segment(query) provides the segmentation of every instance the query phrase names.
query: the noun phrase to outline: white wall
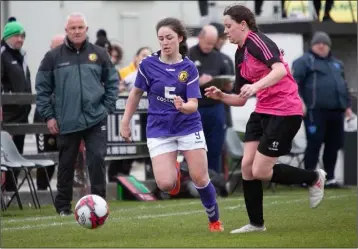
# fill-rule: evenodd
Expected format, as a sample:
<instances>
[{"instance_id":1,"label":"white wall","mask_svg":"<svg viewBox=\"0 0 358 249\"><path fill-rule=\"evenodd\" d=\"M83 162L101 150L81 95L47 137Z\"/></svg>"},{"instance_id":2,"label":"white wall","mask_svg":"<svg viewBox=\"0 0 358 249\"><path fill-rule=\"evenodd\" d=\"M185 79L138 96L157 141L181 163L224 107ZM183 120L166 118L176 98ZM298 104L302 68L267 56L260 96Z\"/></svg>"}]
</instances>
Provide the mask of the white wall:
<instances>
[{"instance_id":1,"label":"white wall","mask_svg":"<svg viewBox=\"0 0 358 249\"><path fill-rule=\"evenodd\" d=\"M52 36L58 33L64 32L64 25L67 15L74 11L78 11L82 12L86 15L89 26L89 37L93 43L95 40L95 35L98 29L103 28L107 31L109 39L113 41L118 41L123 47L125 51L123 64L129 63L137 49L141 46L150 46L153 50L158 49L158 44L156 38L155 25L162 18L171 16L179 18L184 21L187 26L198 26L201 22L198 5L198 1L9 1L9 16L15 16L25 27L27 35L24 47L28 52L29 64L33 81L40 62L49 47L49 43ZM217 5L216 10L210 9L210 14L211 18L220 22L222 19L222 13L225 7L230 4L239 2L253 9L254 1L216 1ZM274 1L265 1L263 5L264 15L270 15Z\"/></svg>"},{"instance_id":2,"label":"white wall","mask_svg":"<svg viewBox=\"0 0 358 249\"><path fill-rule=\"evenodd\" d=\"M181 1L117 1L87 1L83 2L77 1L10 1L9 15L14 16L24 25L27 35L24 47L28 51L29 65L33 81L40 62L49 47L50 40L52 36L58 33L64 32L64 26L67 15L74 11L79 11L85 13L89 27L89 36L92 42L95 42L95 35L98 29L103 28L107 31L108 36L110 40L118 41L125 48L124 64L129 63L138 47L146 45L156 49L158 48L156 37L155 25L159 19L170 16L179 18L185 20L185 24L191 26L198 25L200 19L198 5L196 1L191 1L187 2Z\"/></svg>"}]
</instances>

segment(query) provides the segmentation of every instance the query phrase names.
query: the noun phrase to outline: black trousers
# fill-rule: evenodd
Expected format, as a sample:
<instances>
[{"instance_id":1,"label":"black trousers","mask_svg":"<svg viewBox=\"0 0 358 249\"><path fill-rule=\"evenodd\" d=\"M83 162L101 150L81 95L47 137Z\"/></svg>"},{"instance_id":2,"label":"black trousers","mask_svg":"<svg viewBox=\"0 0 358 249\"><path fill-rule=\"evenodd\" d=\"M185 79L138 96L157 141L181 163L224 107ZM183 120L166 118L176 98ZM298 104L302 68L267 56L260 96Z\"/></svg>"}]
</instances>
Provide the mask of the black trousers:
<instances>
[{"instance_id":1,"label":"black trousers","mask_svg":"<svg viewBox=\"0 0 358 249\"><path fill-rule=\"evenodd\" d=\"M263 2L265 1L261 0L255 0L254 4L255 14L257 16L261 15ZM283 17L285 14L285 10L284 6L285 4L285 0L281 0L281 4L282 14Z\"/></svg>"},{"instance_id":2,"label":"black trousers","mask_svg":"<svg viewBox=\"0 0 358 249\"><path fill-rule=\"evenodd\" d=\"M334 4L334 1L332 0L326 0L325 3L325 7L324 14L325 16L329 15L330 12ZM317 15L319 18L319 14L321 9L321 1L319 0L313 0L314 7Z\"/></svg>"},{"instance_id":3,"label":"black trousers","mask_svg":"<svg viewBox=\"0 0 358 249\"><path fill-rule=\"evenodd\" d=\"M334 179L334 173L339 149L343 148L344 138L344 111L334 110L314 110L308 112L304 120L307 142L307 147L306 147L304 160L306 169L315 169L317 165L319 157L319 154L322 144L324 144L323 160L324 168L327 174L327 180L331 180Z\"/></svg>"},{"instance_id":4,"label":"black trousers","mask_svg":"<svg viewBox=\"0 0 358 249\"><path fill-rule=\"evenodd\" d=\"M57 143L59 151L59 160L57 180L57 195L55 201L55 206L58 213L64 210L70 210L73 192L73 187L75 166L76 159L79 151L79 147L82 139L84 140L86 151L86 164L88 167L89 176L91 185L91 193L105 198L106 194L106 185L105 162L104 158L106 154L107 146L107 117L97 124L85 130L68 134L60 135L57 138Z\"/></svg>"}]
</instances>

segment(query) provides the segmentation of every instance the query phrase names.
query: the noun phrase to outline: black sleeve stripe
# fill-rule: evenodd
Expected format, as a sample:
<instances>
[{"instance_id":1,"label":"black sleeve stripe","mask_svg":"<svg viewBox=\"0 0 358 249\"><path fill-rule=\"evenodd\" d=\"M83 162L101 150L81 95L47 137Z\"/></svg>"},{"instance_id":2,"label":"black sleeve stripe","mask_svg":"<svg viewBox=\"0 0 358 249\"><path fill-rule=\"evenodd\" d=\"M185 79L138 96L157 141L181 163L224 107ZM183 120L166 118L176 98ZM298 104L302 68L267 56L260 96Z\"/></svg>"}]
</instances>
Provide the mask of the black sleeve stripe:
<instances>
[{"instance_id":1,"label":"black sleeve stripe","mask_svg":"<svg viewBox=\"0 0 358 249\"><path fill-rule=\"evenodd\" d=\"M256 46L260 49L264 56L265 60L270 60L273 56L273 55L269 49L264 41L256 34L252 32L248 35L248 37L249 39L254 42Z\"/></svg>"}]
</instances>

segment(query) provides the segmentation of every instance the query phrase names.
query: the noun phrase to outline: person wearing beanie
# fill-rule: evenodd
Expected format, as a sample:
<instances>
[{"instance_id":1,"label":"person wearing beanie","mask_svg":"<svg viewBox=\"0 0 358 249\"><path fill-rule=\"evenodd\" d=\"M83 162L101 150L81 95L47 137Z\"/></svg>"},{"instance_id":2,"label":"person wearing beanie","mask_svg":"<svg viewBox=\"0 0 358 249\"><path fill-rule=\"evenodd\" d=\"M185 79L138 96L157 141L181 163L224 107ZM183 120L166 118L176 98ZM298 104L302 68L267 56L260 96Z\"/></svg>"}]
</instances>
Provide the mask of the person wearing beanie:
<instances>
[{"instance_id":1,"label":"person wearing beanie","mask_svg":"<svg viewBox=\"0 0 358 249\"><path fill-rule=\"evenodd\" d=\"M1 41L1 91L7 93L31 93L31 85L30 72L27 65L26 52L22 49L25 39L25 30L22 24L13 17L10 17L4 28ZM3 117L3 123L28 123L28 116L31 109L31 105L2 105ZM13 139L18 151L22 154L23 152L25 135L14 135ZM6 174L6 191L14 191L15 185L11 175ZM19 172L15 170L15 178L16 180Z\"/></svg>"},{"instance_id":2,"label":"person wearing beanie","mask_svg":"<svg viewBox=\"0 0 358 249\"><path fill-rule=\"evenodd\" d=\"M307 146L305 151L304 162L306 169L316 169L319 158L321 146L324 142L323 164L327 175L326 187L336 188L340 186L336 180L334 173L339 149L343 148L344 130L344 121L345 117L350 118L352 115L350 94L348 88L344 75L344 63L333 56L331 50L332 42L329 36L324 32L318 31L312 37L310 50L302 56L293 62L292 69L294 78L298 84L300 95L304 103L305 109L305 114L304 123L306 132Z\"/></svg>"},{"instance_id":3,"label":"person wearing beanie","mask_svg":"<svg viewBox=\"0 0 358 249\"><path fill-rule=\"evenodd\" d=\"M104 36L99 36L96 42L95 41L95 45L99 46L103 48L105 48L109 55L111 53L112 47L110 41Z\"/></svg>"},{"instance_id":4,"label":"person wearing beanie","mask_svg":"<svg viewBox=\"0 0 358 249\"><path fill-rule=\"evenodd\" d=\"M107 36L107 32L103 29L99 29L96 34L96 38L99 39L101 37L103 37L107 39L108 40Z\"/></svg>"}]
</instances>

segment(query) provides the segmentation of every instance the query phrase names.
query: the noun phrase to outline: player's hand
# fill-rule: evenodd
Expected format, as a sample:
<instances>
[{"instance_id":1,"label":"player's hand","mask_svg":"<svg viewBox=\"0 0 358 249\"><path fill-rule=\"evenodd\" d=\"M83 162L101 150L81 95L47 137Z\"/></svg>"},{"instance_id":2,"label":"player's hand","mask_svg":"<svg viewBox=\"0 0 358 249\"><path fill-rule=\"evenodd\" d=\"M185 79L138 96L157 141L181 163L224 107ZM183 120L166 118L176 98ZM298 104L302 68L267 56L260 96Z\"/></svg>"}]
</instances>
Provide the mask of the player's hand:
<instances>
[{"instance_id":1,"label":"player's hand","mask_svg":"<svg viewBox=\"0 0 358 249\"><path fill-rule=\"evenodd\" d=\"M239 97L243 98L247 98L246 99L254 95L255 93L256 95L257 90L255 85L253 84L245 84L245 85L241 87Z\"/></svg>"},{"instance_id":2,"label":"player's hand","mask_svg":"<svg viewBox=\"0 0 358 249\"><path fill-rule=\"evenodd\" d=\"M351 108L349 107L348 107L345 112L345 115L348 120L350 120L352 118L353 114L353 112Z\"/></svg>"},{"instance_id":3,"label":"player's hand","mask_svg":"<svg viewBox=\"0 0 358 249\"><path fill-rule=\"evenodd\" d=\"M203 85L211 81L213 78L211 75L207 74L202 74L204 75L200 76L199 80L199 84L202 85Z\"/></svg>"},{"instance_id":4,"label":"player's hand","mask_svg":"<svg viewBox=\"0 0 358 249\"><path fill-rule=\"evenodd\" d=\"M47 121L47 126L49 130L52 135L55 135L59 133L59 130L56 119L53 118Z\"/></svg>"},{"instance_id":5,"label":"player's hand","mask_svg":"<svg viewBox=\"0 0 358 249\"><path fill-rule=\"evenodd\" d=\"M128 124L125 124L121 122L120 127L120 133L121 137L123 137L126 142L131 142L131 130Z\"/></svg>"},{"instance_id":6,"label":"player's hand","mask_svg":"<svg viewBox=\"0 0 358 249\"><path fill-rule=\"evenodd\" d=\"M182 98L179 96L175 96L174 99L174 104L177 110L180 111L182 110L184 102Z\"/></svg>"},{"instance_id":7,"label":"player's hand","mask_svg":"<svg viewBox=\"0 0 358 249\"><path fill-rule=\"evenodd\" d=\"M209 87L204 89L205 93L205 96L209 98L215 99L216 100L220 100L222 99L224 94L221 90L214 86Z\"/></svg>"}]
</instances>

